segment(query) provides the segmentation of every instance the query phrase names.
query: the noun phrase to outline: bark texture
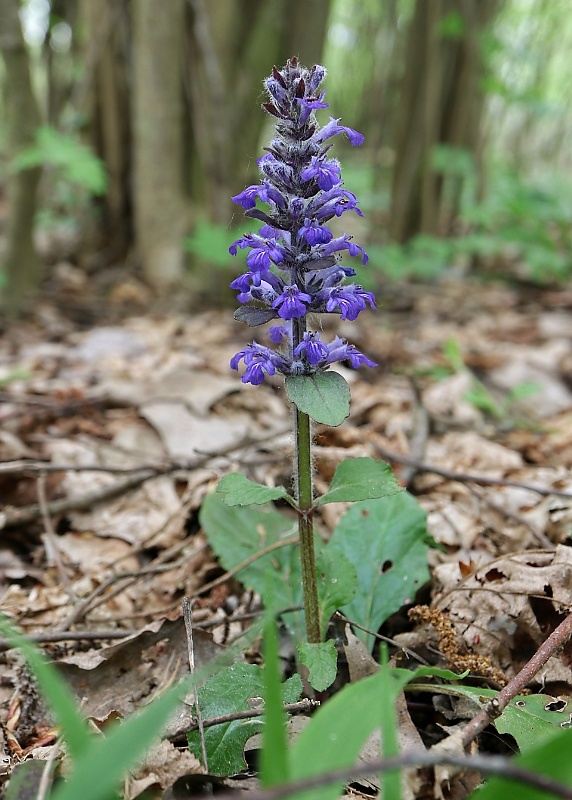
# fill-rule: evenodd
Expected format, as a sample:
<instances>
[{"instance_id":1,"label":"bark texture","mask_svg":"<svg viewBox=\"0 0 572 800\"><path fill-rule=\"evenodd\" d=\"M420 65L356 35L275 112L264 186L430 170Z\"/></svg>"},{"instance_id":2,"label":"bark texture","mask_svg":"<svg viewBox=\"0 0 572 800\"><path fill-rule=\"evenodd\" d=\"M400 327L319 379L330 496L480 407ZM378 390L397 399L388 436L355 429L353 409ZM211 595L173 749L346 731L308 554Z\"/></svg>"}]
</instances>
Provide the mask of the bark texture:
<instances>
[{"instance_id":1,"label":"bark texture","mask_svg":"<svg viewBox=\"0 0 572 800\"><path fill-rule=\"evenodd\" d=\"M136 250L144 272L149 281L159 289L174 285L181 279L183 272L183 240L187 219L187 212L183 189L182 167L183 159L182 49L184 24L184 0L171 0L167 3L158 3L154 0L138 0L132 4L134 57L133 62L133 102L132 109L134 168L134 202Z\"/></svg>"},{"instance_id":2,"label":"bark texture","mask_svg":"<svg viewBox=\"0 0 572 800\"><path fill-rule=\"evenodd\" d=\"M393 176L390 233L392 239L403 242L419 233L435 235L447 232L447 226L455 214L460 192L453 192L452 205L446 209L443 203L443 177L433 169L431 161L435 145L444 145L465 149L477 155L479 151L483 100L481 85L483 70L481 39L483 31L492 19L498 7L498 0L417 0L408 35L405 69L401 84L401 95L395 130L396 158Z\"/></svg>"},{"instance_id":3,"label":"bark texture","mask_svg":"<svg viewBox=\"0 0 572 800\"><path fill-rule=\"evenodd\" d=\"M8 211L5 249L2 261L4 275L3 299L2 304L7 314L13 316L22 308L26 298L38 285L41 279L40 263L34 247L34 219L36 208L36 193L42 170L38 167L9 172L6 185ZM22 150L34 143L36 131L40 123L40 115L31 83L28 51L25 44L18 15L20 5L18 0L0 0L0 50L5 66L5 78L3 90L6 124L8 162Z\"/></svg>"}]
</instances>

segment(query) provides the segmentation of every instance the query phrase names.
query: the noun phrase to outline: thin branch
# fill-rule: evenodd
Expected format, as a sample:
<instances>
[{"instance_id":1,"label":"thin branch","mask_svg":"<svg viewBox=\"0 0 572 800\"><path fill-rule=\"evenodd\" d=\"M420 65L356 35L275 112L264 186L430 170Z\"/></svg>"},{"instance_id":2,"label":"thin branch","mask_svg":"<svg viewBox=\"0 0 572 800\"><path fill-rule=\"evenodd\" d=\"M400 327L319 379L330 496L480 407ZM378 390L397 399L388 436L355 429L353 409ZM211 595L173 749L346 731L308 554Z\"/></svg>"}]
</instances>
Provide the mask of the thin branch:
<instances>
[{"instance_id":1,"label":"thin branch","mask_svg":"<svg viewBox=\"0 0 572 800\"><path fill-rule=\"evenodd\" d=\"M263 716L265 710L261 708L232 713L204 720L202 720L202 727L206 729L221 724L255 718ZM300 701L283 705L284 711L292 714L315 709L320 706L320 702L313 699L305 698ZM200 728L199 723L197 718L197 723L190 725L185 732L191 732ZM177 737L181 735L178 732Z\"/></svg>"},{"instance_id":2,"label":"thin branch","mask_svg":"<svg viewBox=\"0 0 572 800\"><path fill-rule=\"evenodd\" d=\"M552 656L565 644L572 635L572 613L570 613L543 643L532 657L510 682L491 700L485 705L465 727L463 731L463 745L467 747L493 720L499 717L508 705L531 681L548 660Z\"/></svg>"},{"instance_id":3,"label":"thin branch","mask_svg":"<svg viewBox=\"0 0 572 800\"><path fill-rule=\"evenodd\" d=\"M477 771L486 775L497 776L548 792L565 800L572 800L572 787L560 783L545 775L532 772L503 757L477 755L465 757L442 753L422 752L410 752L395 757L362 763L350 768L337 770L302 780L288 783L269 789L245 793L248 800L278 800L283 797L324 786L336 782L345 782L375 773L411 767L432 767L444 764ZM236 800L237 792L217 794L217 800Z\"/></svg>"},{"instance_id":4,"label":"thin branch","mask_svg":"<svg viewBox=\"0 0 572 800\"><path fill-rule=\"evenodd\" d=\"M182 603L182 609L188 646L188 656L190 672L194 677L195 671L194 640L193 635L192 610L192 604L188 597L184 597ZM199 700L199 690L197 686L194 692L195 698L195 706L197 722L197 727L199 732L201 747L201 752L203 759L203 766L208 774L208 760L202 715Z\"/></svg>"},{"instance_id":5,"label":"thin branch","mask_svg":"<svg viewBox=\"0 0 572 800\"><path fill-rule=\"evenodd\" d=\"M190 471L207 465L211 460L229 455L240 450L261 444L282 435L285 431L281 430L262 437L242 441L210 453L202 453L196 458L185 461L172 461L167 464L123 469L89 466L48 465L41 461L27 461L23 459L13 462L0 462L0 472L25 472L94 471L128 475L126 479L79 495L51 501L47 505L47 510L52 516L71 511L88 509L95 505L112 499L138 487L146 481L180 471ZM43 513L38 503L22 507L5 506L0 515L0 530L27 524L40 518ZM15 463L18 469L12 469Z\"/></svg>"},{"instance_id":6,"label":"thin branch","mask_svg":"<svg viewBox=\"0 0 572 800\"><path fill-rule=\"evenodd\" d=\"M557 496L572 499L572 492L538 485L504 478L495 478L450 470L434 465L419 461L413 458L393 452L373 442L374 449L385 459L407 465L415 468L416 472L433 473L446 479L466 483L470 482L485 486L503 486L521 488L534 492L542 496Z\"/></svg>"}]
</instances>

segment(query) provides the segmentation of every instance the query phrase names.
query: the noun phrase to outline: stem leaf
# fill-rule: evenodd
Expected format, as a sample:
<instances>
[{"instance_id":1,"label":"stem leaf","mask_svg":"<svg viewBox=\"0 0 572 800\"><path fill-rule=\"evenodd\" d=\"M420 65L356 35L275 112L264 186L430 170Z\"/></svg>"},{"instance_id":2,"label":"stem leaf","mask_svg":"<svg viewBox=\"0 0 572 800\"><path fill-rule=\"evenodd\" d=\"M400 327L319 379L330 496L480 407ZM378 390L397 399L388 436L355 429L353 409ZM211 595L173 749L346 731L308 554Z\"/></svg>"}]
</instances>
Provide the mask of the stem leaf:
<instances>
[{"instance_id":1,"label":"stem leaf","mask_svg":"<svg viewBox=\"0 0 572 800\"><path fill-rule=\"evenodd\" d=\"M274 500L285 498L291 499L287 491L284 487L280 486L272 488L252 481L247 478L241 473L232 473L223 477L218 484L216 490L222 496L223 500L227 506L235 506L262 505Z\"/></svg>"},{"instance_id":2,"label":"stem leaf","mask_svg":"<svg viewBox=\"0 0 572 800\"><path fill-rule=\"evenodd\" d=\"M317 644L309 643L299 643L296 648L300 663L306 666L308 670L308 679L311 686L317 691L323 691L333 683L336 677L337 671L337 652L333 640L329 640Z\"/></svg>"},{"instance_id":3,"label":"stem leaf","mask_svg":"<svg viewBox=\"0 0 572 800\"><path fill-rule=\"evenodd\" d=\"M316 422L333 427L339 426L350 414L350 388L345 379L338 372L328 371L326 372L319 372L313 375L304 375L286 376L285 381L286 390L289 400L301 411L307 414Z\"/></svg>"},{"instance_id":4,"label":"stem leaf","mask_svg":"<svg viewBox=\"0 0 572 800\"><path fill-rule=\"evenodd\" d=\"M348 458L341 462L336 469L328 491L316 500L316 505L334 502L349 502L376 499L397 494L401 489L388 464L368 457Z\"/></svg>"}]
</instances>

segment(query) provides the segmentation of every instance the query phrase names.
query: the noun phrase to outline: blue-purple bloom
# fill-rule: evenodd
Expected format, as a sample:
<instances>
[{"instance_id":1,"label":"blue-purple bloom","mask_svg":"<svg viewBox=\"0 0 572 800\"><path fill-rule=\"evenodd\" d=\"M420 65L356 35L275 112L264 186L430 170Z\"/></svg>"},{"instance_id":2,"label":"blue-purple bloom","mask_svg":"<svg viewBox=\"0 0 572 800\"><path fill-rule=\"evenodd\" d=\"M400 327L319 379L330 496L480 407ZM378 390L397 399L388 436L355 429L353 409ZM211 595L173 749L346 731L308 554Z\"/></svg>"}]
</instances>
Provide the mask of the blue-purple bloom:
<instances>
[{"instance_id":1,"label":"blue-purple bloom","mask_svg":"<svg viewBox=\"0 0 572 800\"><path fill-rule=\"evenodd\" d=\"M234 316L253 327L275 319L283 324L271 326L268 337L279 349L273 350L254 342L234 356L230 366L236 370L242 362L246 369L242 379L244 383L260 384L267 375L309 375L328 369L333 362L346 361L353 367L377 365L347 341L337 336L328 344L322 341L319 333L308 330L309 314L336 313L344 320L353 320L368 307L375 309L375 297L360 285L346 282L356 271L339 263L343 254L359 258L364 265L368 259L364 249L345 233L336 237L327 225L328 221L350 210L363 217L356 196L343 186L340 162L328 156L333 136L344 134L352 146L362 145L363 135L332 117L322 128L317 124L315 111L329 107L320 86L326 75L325 68L316 64L308 71L292 57L281 71L275 67L264 83L269 99L262 107L275 118L276 134L258 163L262 178L260 184L249 186L231 199L243 208L246 216L263 223L257 233L247 232L231 245L229 252L235 256L239 249L248 249L246 264L249 270L231 282L241 305Z\"/></svg>"}]
</instances>

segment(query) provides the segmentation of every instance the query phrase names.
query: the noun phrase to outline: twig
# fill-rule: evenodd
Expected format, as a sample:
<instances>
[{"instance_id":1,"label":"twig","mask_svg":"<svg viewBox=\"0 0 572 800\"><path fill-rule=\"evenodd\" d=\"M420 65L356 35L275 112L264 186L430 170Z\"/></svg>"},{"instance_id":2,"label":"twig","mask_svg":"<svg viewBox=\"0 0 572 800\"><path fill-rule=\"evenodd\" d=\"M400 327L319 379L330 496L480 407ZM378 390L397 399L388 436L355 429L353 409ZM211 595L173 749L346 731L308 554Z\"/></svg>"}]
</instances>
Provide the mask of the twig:
<instances>
[{"instance_id":1,"label":"twig","mask_svg":"<svg viewBox=\"0 0 572 800\"><path fill-rule=\"evenodd\" d=\"M418 382L414 376L410 376L410 381L414 397L415 404L413 412L413 432L409 440L409 446L412 458L416 461L421 461L424 454L430 432L430 420L428 412L423 404L420 390ZM406 487L409 488L415 476L419 470L415 464L405 465L401 475L402 480Z\"/></svg>"},{"instance_id":2,"label":"twig","mask_svg":"<svg viewBox=\"0 0 572 800\"><path fill-rule=\"evenodd\" d=\"M192 625L192 605L188 597L184 597L182 603L182 608L188 646L188 656L191 675L195 675L194 643ZM202 714L199 699L199 690L197 686L194 693L195 695L195 704L197 723L199 734L204 768L208 774L208 761Z\"/></svg>"},{"instance_id":3,"label":"twig","mask_svg":"<svg viewBox=\"0 0 572 800\"><path fill-rule=\"evenodd\" d=\"M43 462L28 462L21 460L0 464L0 471L12 472L11 465L15 462L24 471L47 472L68 470L79 471L97 471L129 475L126 479L110 485L96 489L79 496L74 496L52 501L47 504L47 509L52 516L74 510L85 510L97 504L114 498L136 488L146 481L180 471L189 471L207 465L211 460L229 455L234 452L260 444L282 435L285 431L280 430L263 437L242 441L213 452L203 454L195 459L190 459L186 462L174 461L162 466L149 466L124 469L88 466L84 467L60 465L48 465ZM0 515L0 530L12 527L17 527L34 521L41 517L41 510L38 504L21 507L5 506Z\"/></svg>"},{"instance_id":4,"label":"twig","mask_svg":"<svg viewBox=\"0 0 572 800\"><path fill-rule=\"evenodd\" d=\"M341 612L337 611L336 614L336 618L368 634L381 641L383 641L397 648L411 658L426 666L430 666L429 662L414 651L401 644L397 641L389 637L385 636L365 627L358 623L344 616Z\"/></svg>"},{"instance_id":5,"label":"twig","mask_svg":"<svg viewBox=\"0 0 572 800\"><path fill-rule=\"evenodd\" d=\"M202 726L204 729L221 724L260 717L264 714L264 709L261 708L232 713L204 720L202 720ZM320 702L313 699L306 698L294 703L284 704L283 709L288 713L296 713L309 710L314 709L320 706ZM197 717L197 723L191 724L185 731L190 732L200 728L199 722Z\"/></svg>"},{"instance_id":6,"label":"twig","mask_svg":"<svg viewBox=\"0 0 572 800\"><path fill-rule=\"evenodd\" d=\"M145 469L132 475L126 479L104 487L97 488L79 496L74 496L51 501L46 505L50 514L55 515L74 510L81 510L88 509L97 504L114 498L139 486L146 481L164 474L158 470ZM19 508L6 505L0 515L0 530L23 525L34 521L41 517L42 513L39 503Z\"/></svg>"},{"instance_id":7,"label":"twig","mask_svg":"<svg viewBox=\"0 0 572 800\"><path fill-rule=\"evenodd\" d=\"M521 488L534 492L542 496L557 496L572 499L572 492L554 488L544 487L519 481L503 478L495 478L450 470L434 465L419 461L413 458L393 452L373 442L374 449L385 459L414 467L417 472L434 473L446 479L466 483L470 482L485 486L503 486Z\"/></svg>"},{"instance_id":8,"label":"twig","mask_svg":"<svg viewBox=\"0 0 572 800\"><path fill-rule=\"evenodd\" d=\"M572 788L556 781L545 775L532 772L502 757L477 755L463 757L450 754L425 752L410 752L395 757L362 763L350 768L337 770L303 780L287 783L277 787L241 794L249 800L278 800L283 797L324 786L331 783L351 780L374 773L412 767L435 766L447 764L464 769L471 769L489 775L497 776L548 792L565 800L572 800ZM217 794L217 800L236 800L237 792Z\"/></svg>"},{"instance_id":9,"label":"twig","mask_svg":"<svg viewBox=\"0 0 572 800\"><path fill-rule=\"evenodd\" d=\"M46 480L46 475L44 471L38 476L37 485L38 502L44 526L44 533L46 550L48 555L50 551L61 581L68 595L72 597L71 584L62 559L60 550L48 507L45 488ZM47 560L49 564L49 556Z\"/></svg>"},{"instance_id":10,"label":"twig","mask_svg":"<svg viewBox=\"0 0 572 800\"><path fill-rule=\"evenodd\" d=\"M491 700L485 705L465 727L463 731L463 745L467 747L494 719L498 718L510 702L517 695L526 687L550 657L554 655L559 648L563 646L572 634L572 613L570 613L544 642L528 662L506 686Z\"/></svg>"},{"instance_id":11,"label":"twig","mask_svg":"<svg viewBox=\"0 0 572 800\"><path fill-rule=\"evenodd\" d=\"M36 796L36 800L43 800L47 797L51 782L52 772L54 763L60 751L62 738L60 737L53 746L46 761L38 787Z\"/></svg>"}]
</instances>

